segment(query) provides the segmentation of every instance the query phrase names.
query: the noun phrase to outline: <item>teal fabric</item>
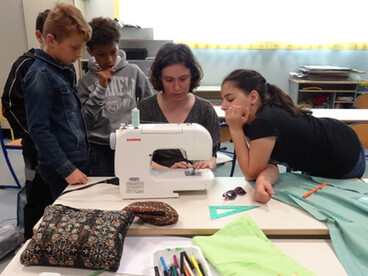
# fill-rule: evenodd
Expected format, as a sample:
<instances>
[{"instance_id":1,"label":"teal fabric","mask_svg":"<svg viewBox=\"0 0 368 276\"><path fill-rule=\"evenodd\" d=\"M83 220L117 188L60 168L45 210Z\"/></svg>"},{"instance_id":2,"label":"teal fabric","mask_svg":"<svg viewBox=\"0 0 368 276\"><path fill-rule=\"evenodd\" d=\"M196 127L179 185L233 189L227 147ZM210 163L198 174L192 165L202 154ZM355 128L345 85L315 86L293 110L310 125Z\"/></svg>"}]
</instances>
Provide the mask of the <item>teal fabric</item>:
<instances>
[{"instance_id":1,"label":"teal fabric","mask_svg":"<svg viewBox=\"0 0 368 276\"><path fill-rule=\"evenodd\" d=\"M275 192L274 198L286 203L305 210L317 219L323 221L327 224L335 251L340 261L349 275L360 276L368 276L368 207L367 203L368 187L368 183L348 180L341 180L317 177L313 177L295 173L282 173L273 188ZM325 182L329 182L327 185L313 193L305 199L301 198L304 194Z\"/></svg>"},{"instance_id":2,"label":"teal fabric","mask_svg":"<svg viewBox=\"0 0 368 276\"><path fill-rule=\"evenodd\" d=\"M221 276L240 276L249 275L253 276L278 275L286 275L290 276L294 275L303 276L315 275L281 252L264 234L247 214L246 214L231 222L211 236L195 236L192 241L196 245L200 247L207 260L214 266Z\"/></svg>"}]
</instances>

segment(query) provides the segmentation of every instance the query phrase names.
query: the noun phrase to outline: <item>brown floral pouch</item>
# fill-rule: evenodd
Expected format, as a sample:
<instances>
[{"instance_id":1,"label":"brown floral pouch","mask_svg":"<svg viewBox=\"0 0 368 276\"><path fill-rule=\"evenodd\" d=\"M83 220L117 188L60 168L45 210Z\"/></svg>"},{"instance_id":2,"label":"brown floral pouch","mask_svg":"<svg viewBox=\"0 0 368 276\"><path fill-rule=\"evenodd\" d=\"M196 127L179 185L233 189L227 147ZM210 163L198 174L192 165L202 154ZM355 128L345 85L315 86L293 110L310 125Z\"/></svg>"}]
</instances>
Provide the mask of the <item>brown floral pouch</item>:
<instances>
[{"instance_id":1,"label":"brown floral pouch","mask_svg":"<svg viewBox=\"0 0 368 276\"><path fill-rule=\"evenodd\" d=\"M128 210L133 212L137 217L141 218L144 222L152 224L161 226L173 224L177 222L179 216L176 210L172 207L166 203L157 201L143 201L139 202L135 202L123 208L123 210Z\"/></svg>"},{"instance_id":2,"label":"brown floral pouch","mask_svg":"<svg viewBox=\"0 0 368 276\"><path fill-rule=\"evenodd\" d=\"M61 205L51 205L46 207L42 221L36 233L26 248L22 253L20 258L21 264L28 265L65 266L79 268L85 268L98 270L115 271L119 268L120 260L122 255L125 236L134 218L134 214L128 210L112 211L89 209L77 209Z\"/></svg>"}]
</instances>

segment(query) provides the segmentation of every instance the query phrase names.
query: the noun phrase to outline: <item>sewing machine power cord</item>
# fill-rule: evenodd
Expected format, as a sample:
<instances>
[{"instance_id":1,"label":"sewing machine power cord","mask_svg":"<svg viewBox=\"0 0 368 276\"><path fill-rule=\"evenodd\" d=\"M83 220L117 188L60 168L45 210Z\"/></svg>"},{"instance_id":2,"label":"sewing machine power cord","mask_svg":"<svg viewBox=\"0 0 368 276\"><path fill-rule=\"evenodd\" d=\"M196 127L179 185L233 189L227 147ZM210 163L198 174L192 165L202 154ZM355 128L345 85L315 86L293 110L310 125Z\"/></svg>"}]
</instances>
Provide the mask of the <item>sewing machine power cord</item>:
<instances>
[{"instance_id":1,"label":"sewing machine power cord","mask_svg":"<svg viewBox=\"0 0 368 276\"><path fill-rule=\"evenodd\" d=\"M114 178L107 179L93 183L88 184L78 188L70 190L67 190L61 193L60 196L61 196L68 193L72 192L89 188L98 184L103 184L101 183L107 184L111 184L117 186L119 185L119 181L118 177L114 177Z\"/></svg>"}]
</instances>

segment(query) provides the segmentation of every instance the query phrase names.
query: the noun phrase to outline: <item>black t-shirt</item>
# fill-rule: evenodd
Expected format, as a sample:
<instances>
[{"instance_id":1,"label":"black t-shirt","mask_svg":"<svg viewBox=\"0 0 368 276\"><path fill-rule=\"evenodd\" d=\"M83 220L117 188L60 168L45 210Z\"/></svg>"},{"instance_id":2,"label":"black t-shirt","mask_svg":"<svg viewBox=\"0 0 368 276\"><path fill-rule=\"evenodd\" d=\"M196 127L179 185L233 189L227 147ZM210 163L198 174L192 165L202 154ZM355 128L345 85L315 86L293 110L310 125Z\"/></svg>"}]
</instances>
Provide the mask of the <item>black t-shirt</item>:
<instances>
[{"instance_id":1,"label":"black t-shirt","mask_svg":"<svg viewBox=\"0 0 368 276\"><path fill-rule=\"evenodd\" d=\"M358 161L360 149L360 142L354 131L344 123L334 119L324 118L316 118L312 116L303 115L296 117L286 111L271 104L266 104L251 124L244 126L244 134L251 140L255 140L261 138L276 136L276 143L271 155L271 158L277 162L287 165L295 170L305 171L312 175L333 178L340 178L352 170Z\"/></svg>"}]
</instances>

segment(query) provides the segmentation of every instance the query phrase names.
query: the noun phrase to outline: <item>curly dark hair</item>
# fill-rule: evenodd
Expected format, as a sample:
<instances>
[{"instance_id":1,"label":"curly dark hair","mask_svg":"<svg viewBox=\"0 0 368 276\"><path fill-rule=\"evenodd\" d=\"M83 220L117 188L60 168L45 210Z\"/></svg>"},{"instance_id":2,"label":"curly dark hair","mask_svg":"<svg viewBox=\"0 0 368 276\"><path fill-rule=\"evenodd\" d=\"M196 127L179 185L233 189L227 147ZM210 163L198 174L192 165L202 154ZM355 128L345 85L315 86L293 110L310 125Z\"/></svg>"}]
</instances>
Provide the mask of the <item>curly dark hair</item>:
<instances>
[{"instance_id":1,"label":"curly dark hair","mask_svg":"<svg viewBox=\"0 0 368 276\"><path fill-rule=\"evenodd\" d=\"M202 69L189 47L184 44L180 44L168 43L161 46L151 67L151 74L150 78L153 86L157 91L163 91L163 87L161 77L163 69L168 66L176 64L183 64L190 69L191 75L191 81L190 88L189 92L192 92L194 88L198 87L201 80L203 76Z\"/></svg>"},{"instance_id":2,"label":"curly dark hair","mask_svg":"<svg viewBox=\"0 0 368 276\"><path fill-rule=\"evenodd\" d=\"M93 18L89 23L92 29L92 37L86 44L86 46L93 50L95 46L100 45L106 45L111 43L115 43L118 44L120 39L120 35L119 28L116 22L113 20L109 18L97 17L98 18Z\"/></svg>"}]
</instances>

